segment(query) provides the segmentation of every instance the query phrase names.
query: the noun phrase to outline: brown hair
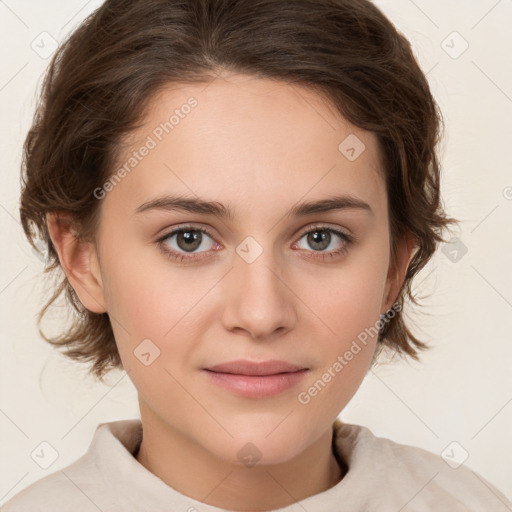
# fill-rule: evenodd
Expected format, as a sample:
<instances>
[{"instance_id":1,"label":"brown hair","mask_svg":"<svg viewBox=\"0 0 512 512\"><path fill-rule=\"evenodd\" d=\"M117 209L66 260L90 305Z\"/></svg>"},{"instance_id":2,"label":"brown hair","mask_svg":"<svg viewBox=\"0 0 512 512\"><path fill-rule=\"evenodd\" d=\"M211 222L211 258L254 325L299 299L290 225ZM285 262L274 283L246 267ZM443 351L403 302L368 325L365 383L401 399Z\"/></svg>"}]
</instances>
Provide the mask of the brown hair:
<instances>
[{"instance_id":1,"label":"brown hair","mask_svg":"<svg viewBox=\"0 0 512 512\"><path fill-rule=\"evenodd\" d=\"M112 173L121 143L141 119L150 99L166 84L209 81L222 69L290 82L307 87L324 96L350 123L377 134L384 159L390 217L391 259L394 263L397 239L406 233L413 233L417 245L397 301L399 311L382 326L377 353L385 346L418 360L418 351L429 347L414 336L404 321L402 308L406 295L417 304L410 282L432 257L446 225L457 220L445 216L440 199L440 167L436 151L443 119L408 41L369 0L154 0L109 0L85 19L55 53L46 72L34 120L24 145L20 214L22 226L33 247L37 233L48 250L47 272L56 270L61 281L38 316L38 326L48 308L62 292L76 312L72 325L58 337L42 337L52 344L66 348L66 355L76 360L93 362L91 373L101 379L109 369L122 366L107 312L99 315L84 308L64 274L48 233L45 217L46 212L68 212L83 240L92 240L99 221L100 202L93 193Z\"/></svg>"}]
</instances>

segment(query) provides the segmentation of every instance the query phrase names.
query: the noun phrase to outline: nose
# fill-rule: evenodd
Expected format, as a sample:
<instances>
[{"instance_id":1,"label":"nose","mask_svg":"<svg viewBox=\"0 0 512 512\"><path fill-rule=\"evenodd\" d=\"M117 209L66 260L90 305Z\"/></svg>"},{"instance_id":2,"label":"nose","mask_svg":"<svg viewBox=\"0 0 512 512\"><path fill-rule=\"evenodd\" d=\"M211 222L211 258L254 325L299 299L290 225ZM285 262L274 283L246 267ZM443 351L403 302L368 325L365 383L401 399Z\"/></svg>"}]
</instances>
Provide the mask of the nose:
<instances>
[{"instance_id":1,"label":"nose","mask_svg":"<svg viewBox=\"0 0 512 512\"><path fill-rule=\"evenodd\" d=\"M292 329L297 322L296 297L293 292L293 287L288 274L282 266L278 266L271 250L266 250L255 261L249 262L237 256L234 261L234 267L228 275L224 283L225 300L222 319L225 328L231 332L245 332L256 340L263 340L278 335L282 335Z\"/></svg>"}]
</instances>

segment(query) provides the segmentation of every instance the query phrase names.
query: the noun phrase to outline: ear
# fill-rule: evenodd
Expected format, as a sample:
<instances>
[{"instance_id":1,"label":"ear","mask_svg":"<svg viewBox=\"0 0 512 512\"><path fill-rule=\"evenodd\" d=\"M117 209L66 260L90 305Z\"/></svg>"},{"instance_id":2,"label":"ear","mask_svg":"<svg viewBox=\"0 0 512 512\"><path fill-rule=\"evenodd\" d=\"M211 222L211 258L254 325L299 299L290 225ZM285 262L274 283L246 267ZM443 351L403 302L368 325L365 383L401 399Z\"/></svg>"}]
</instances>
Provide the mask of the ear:
<instances>
[{"instance_id":1,"label":"ear","mask_svg":"<svg viewBox=\"0 0 512 512\"><path fill-rule=\"evenodd\" d=\"M416 239L412 233L407 233L399 240L397 248L396 261L390 263L382 305L383 310L380 312L383 314L392 307L403 285L407 271L416 243Z\"/></svg>"},{"instance_id":2,"label":"ear","mask_svg":"<svg viewBox=\"0 0 512 512\"><path fill-rule=\"evenodd\" d=\"M46 215L46 220L49 234L56 250L63 270L68 280L85 308L92 312L103 313L107 311L96 248L95 244L81 240L74 228L71 217L68 213L58 212L53 212Z\"/></svg>"}]
</instances>

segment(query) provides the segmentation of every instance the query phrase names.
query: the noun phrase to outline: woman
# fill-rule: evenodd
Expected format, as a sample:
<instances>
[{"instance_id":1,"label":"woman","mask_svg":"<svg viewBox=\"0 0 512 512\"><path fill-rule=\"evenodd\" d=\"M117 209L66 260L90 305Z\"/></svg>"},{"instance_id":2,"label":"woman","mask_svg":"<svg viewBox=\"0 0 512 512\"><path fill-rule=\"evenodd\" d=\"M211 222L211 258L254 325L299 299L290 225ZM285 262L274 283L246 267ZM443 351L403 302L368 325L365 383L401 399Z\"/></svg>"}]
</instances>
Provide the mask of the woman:
<instances>
[{"instance_id":1,"label":"woman","mask_svg":"<svg viewBox=\"0 0 512 512\"><path fill-rule=\"evenodd\" d=\"M4 506L4 510L173 510L352 510L505 510L505 496L466 467L451 468L439 455L374 436L368 429L337 420L383 348L414 358L427 346L412 334L402 315L406 297L413 299L410 282L432 257L450 219L441 207L436 149L441 119L426 80L406 40L369 1L187 0L107 1L77 29L52 59L36 118L26 141L20 218L30 242L36 232L46 241L52 269L65 274L50 303L63 291L78 313L70 329L50 341L78 361L91 361L91 372L100 379L112 368L124 368L138 391L141 420L123 420L99 425L88 452L75 463L29 486Z\"/></svg>"}]
</instances>

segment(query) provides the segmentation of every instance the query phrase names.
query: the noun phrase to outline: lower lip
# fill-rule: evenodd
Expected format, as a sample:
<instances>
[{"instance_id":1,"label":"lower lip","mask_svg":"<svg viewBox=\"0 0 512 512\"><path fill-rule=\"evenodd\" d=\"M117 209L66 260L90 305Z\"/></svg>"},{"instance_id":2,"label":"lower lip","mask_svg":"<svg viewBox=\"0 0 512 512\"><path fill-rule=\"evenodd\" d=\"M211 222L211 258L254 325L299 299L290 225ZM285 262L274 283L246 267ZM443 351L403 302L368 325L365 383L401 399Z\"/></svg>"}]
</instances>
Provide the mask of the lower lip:
<instances>
[{"instance_id":1,"label":"lower lip","mask_svg":"<svg viewBox=\"0 0 512 512\"><path fill-rule=\"evenodd\" d=\"M298 384L309 370L305 369L300 371L263 376L254 376L214 372L209 370L204 370L212 381L222 387L236 394L247 397L262 398L276 395Z\"/></svg>"}]
</instances>

